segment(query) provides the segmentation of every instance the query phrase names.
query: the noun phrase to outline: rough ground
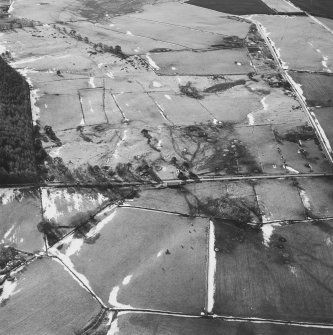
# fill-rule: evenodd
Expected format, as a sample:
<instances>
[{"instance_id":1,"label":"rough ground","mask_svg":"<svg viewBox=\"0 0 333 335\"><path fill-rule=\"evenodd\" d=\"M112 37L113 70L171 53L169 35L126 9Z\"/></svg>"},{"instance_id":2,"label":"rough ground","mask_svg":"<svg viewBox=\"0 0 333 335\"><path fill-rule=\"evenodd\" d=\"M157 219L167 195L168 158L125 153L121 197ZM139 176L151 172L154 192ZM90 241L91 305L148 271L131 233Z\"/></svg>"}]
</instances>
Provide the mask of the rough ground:
<instances>
[{"instance_id":1,"label":"rough ground","mask_svg":"<svg viewBox=\"0 0 333 335\"><path fill-rule=\"evenodd\" d=\"M320 335L333 334L333 200L331 111L332 33L328 27L285 0L243 1L234 6L230 1L209 2L209 9L177 1L75 1L60 0L47 2L17 0L10 5L0 1L0 55L29 82L35 141L41 144L36 155L40 178L38 184L2 185L0 195L0 334L92 334L98 335L127 334L291 334Z\"/></svg>"}]
</instances>

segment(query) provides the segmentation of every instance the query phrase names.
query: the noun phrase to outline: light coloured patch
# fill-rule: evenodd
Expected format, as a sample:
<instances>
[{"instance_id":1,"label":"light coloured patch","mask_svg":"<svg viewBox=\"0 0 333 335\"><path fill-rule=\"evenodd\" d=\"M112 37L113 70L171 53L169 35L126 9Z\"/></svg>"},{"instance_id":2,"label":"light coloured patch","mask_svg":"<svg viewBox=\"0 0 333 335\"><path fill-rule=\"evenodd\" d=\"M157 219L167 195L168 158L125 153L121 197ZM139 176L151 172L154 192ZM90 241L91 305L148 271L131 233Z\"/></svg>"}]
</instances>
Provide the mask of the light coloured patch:
<instances>
[{"instance_id":1,"label":"light coloured patch","mask_svg":"<svg viewBox=\"0 0 333 335\"><path fill-rule=\"evenodd\" d=\"M162 84L156 81L153 81L153 87L158 88L162 87Z\"/></svg>"},{"instance_id":2,"label":"light coloured patch","mask_svg":"<svg viewBox=\"0 0 333 335\"><path fill-rule=\"evenodd\" d=\"M146 57L148 61L150 66L156 70L160 70L160 68L150 56L149 52L148 54L147 52Z\"/></svg>"},{"instance_id":3,"label":"light coloured patch","mask_svg":"<svg viewBox=\"0 0 333 335\"><path fill-rule=\"evenodd\" d=\"M95 88L96 87L94 81L94 77L90 77L89 82L89 84L91 88Z\"/></svg>"},{"instance_id":4,"label":"light coloured patch","mask_svg":"<svg viewBox=\"0 0 333 335\"><path fill-rule=\"evenodd\" d=\"M10 281L6 280L2 288L3 289L2 293L0 297L0 303L2 303L7 300L12 296L20 292L20 290L16 290L17 285L17 281Z\"/></svg>"},{"instance_id":5,"label":"light coloured patch","mask_svg":"<svg viewBox=\"0 0 333 335\"><path fill-rule=\"evenodd\" d=\"M110 305L116 308L132 309L134 308L130 305L127 305L119 303L117 300L117 296L119 292L120 288L119 286L116 286L111 290L110 294L109 299L108 301Z\"/></svg>"},{"instance_id":6,"label":"light coloured patch","mask_svg":"<svg viewBox=\"0 0 333 335\"><path fill-rule=\"evenodd\" d=\"M287 165L284 165L285 169L292 173L297 174L301 173L300 172Z\"/></svg>"},{"instance_id":7,"label":"light coloured patch","mask_svg":"<svg viewBox=\"0 0 333 335\"><path fill-rule=\"evenodd\" d=\"M21 194L22 193L18 190L10 188L4 188L6 189L2 189L0 195L0 201L2 205L5 205L11 203L17 196Z\"/></svg>"},{"instance_id":8,"label":"light coloured patch","mask_svg":"<svg viewBox=\"0 0 333 335\"><path fill-rule=\"evenodd\" d=\"M263 244L267 247L269 247L270 240L275 228L281 226L279 223L269 223L262 225L261 230L262 230L263 240Z\"/></svg>"},{"instance_id":9,"label":"light coloured patch","mask_svg":"<svg viewBox=\"0 0 333 335\"><path fill-rule=\"evenodd\" d=\"M309 198L304 190L300 190L300 195L302 202L304 206L307 210L311 210L311 203Z\"/></svg>"},{"instance_id":10,"label":"light coloured patch","mask_svg":"<svg viewBox=\"0 0 333 335\"><path fill-rule=\"evenodd\" d=\"M122 282L122 285L125 286L129 284L133 276L134 275L129 275L125 277Z\"/></svg>"},{"instance_id":11,"label":"light coloured patch","mask_svg":"<svg viewBox=\"0 0 333 335\"><path fill-rule=\"evenodd\" d=\"M213 311L214 304L215 286L216 261L216 254L214 246L215 246L215 229L214 225L212 221L210 221L209 232L209 238L208 265L207 298L207 312L210 313Z\"/></svg>"}]
</instances>

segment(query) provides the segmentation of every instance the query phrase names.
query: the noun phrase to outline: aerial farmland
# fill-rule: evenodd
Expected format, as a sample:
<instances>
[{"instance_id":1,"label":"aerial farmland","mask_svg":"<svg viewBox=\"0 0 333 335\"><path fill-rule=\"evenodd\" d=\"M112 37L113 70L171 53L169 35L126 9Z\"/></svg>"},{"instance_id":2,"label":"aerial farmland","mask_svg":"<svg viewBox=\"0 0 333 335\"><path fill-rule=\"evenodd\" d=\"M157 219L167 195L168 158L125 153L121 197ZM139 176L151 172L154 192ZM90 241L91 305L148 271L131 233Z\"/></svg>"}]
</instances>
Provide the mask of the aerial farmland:
<instances>
[{"instance_id":1,"label":"aerial farmland","mask_svg":"<svg viewBox=\"0 0 333 335\"><path fill-rule=\"evenodd\" d=\"M328 1L268 0L154 0L63 0L44 2L33 0L0 0L0 326L0 335L148 335L152 334L197 335L208 334L333 335L333 117L333 21L332 6Z\"/></svg>"}]
</instances>

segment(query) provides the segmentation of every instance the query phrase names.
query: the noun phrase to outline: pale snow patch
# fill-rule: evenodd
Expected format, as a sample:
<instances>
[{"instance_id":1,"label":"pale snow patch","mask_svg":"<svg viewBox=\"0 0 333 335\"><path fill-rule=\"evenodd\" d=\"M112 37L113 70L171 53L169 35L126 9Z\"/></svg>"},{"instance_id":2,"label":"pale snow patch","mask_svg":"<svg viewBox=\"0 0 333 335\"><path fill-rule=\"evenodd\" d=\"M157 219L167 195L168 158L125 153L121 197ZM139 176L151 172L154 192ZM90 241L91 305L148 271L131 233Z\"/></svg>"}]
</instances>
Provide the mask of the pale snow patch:
<instances>
[{"instance_id":1,"label":"pale snow patch","mask_svg":"<svg viewBox=\"0 0 333 335\"><path fill-rule=\"evenodd\" d=\"M132 32L131 31L127 31L126 34L132 36L133 36Z\"/></svg>"},{"instance_id":2,"label":"pale snow patch","mask_svg":"<svg viewBox=\"0 0 333 335\"><path fill-rule=\"evenodd\" d=\"M26 80L31 88L30 91L31 110L32 114L33 123L36 124L36 121L39 119L40 115L40 108L36 106L36 104L40 96L38 94L39 89L33 89L32 90L33 86L31 79L30 79L27 74L30 72L30 73L34 73L38 71L36 71L26 68L24 69L19 69L17 70L20 74L26 78Z\"/></svg>"},{"instance_id":3,"label":"pale snow patch","mask_svg":"<svg viewBox=\"0 0 333 335\"><path fill-rule=\"evenodd\" d=\"M120 289L119 286L115 286L112 290L110 294L109 299L108 301L110 305L116 308L132 309L134 308L130 305L126 305L122 304L117 301L117 296Z\"/></svg>"},{"instance_id":4,"label":"pale snow patch","mask_svg":"<svg viewBox=\"0 0 333 335\"><path fill-rule=\"evenodd\" d=\"M330 237L327 237L325 240L326 245L329 246L333 245L333 243Z\"/></svg>"},{"instance_id":5,"label":"pale snow patch","mask_svg":"<svg viewBox=\"0 0 333 335\"><path fill-rule=\"evenodd\" d=\"M278 223L272 223L268 224L264 224L261 228L263 236L263 244L267 247L269 247L269 243L272 235L274 231L275 227L277 227L282 226Z\"/></svg>"},{"instance_id":6,"label":"pale snow patch","mask_svg":"<svg viewBox=\"0 0 333 335\"><path fill-rule=\"evenodd\" d=\"M317 127L317 130L320 134L323 140L324 141L328 151L331 153L332 153L332 149L329 141L324 131L316 117L314 113L312 112L309 113L313 116L313 118L315 123Z\"/></svg>"},{"instance_id":7,"label":"pale snow patch","mask_svg":"<svg viewBox=\"0 0 333 335\"><path fill-rule=\"evenodd\" d=\"M248 124L250 125L254 125L255 124L255 120L253 114L254 113L249 113L247 116L248 120Z\"/></svg>"},{"instance_id":8,"label":"pale snow patch","mask_svg":"<svg viewBox=\"0 0 333 335\"><path fill-rule=\"evenodd\" d=\"M4 235L4 239L8 239L7 238L11 233L15 227L15 225L13 225Z\"/></svg>"},{"instance_id":9,"label":"pale snow patch","mask_svg":"<svg viewBox=\"0 0 333 335\"><path fill-rule=\"evenodd\" d=\"M95 88L96 87L94 81L94 77L90 77L89 81L89 85L93 88Z\"/></svg>"},{"instance_id":10,"label":"pale snow patch","mask_svg":"<svg viewBox=\"0 0 333 335\"><path fill-rule=\"evenodd\" d=\"M85 126L85 122L83 116L80 122L80 126Z\"/></svg>"},{"instance_id":11,"label":"pale snow patch","mask_svg":"<svg viewBox=\"0 0 333 335\"><path fill-rule=\"evenodd\" d=\"M51 158L59 157L60 155L60 150L63 148L61 147L57 147L53 149L49 152L49 156L53 157Z\"/></svg>"},{"instance_id":12,"label":"pale snow patch","mask_svg":"<svg viewBox=\"0 0 333 335\"><path fill-rule=\"evenodd\" d=\"M134 275L129 275L125 277L122 282L122 285L125 286L129 284L133 276Z\"/></svg>"},{"instance_id":13,"label":"pale snow patch","mask_svg":"<svg viewBox=\"0 0 333 335\"><path fill-rule=\"evenodd\" d=\"M293 173L298 174L299 174L299 171L298 171L287 165L284 165L285 169Z\"/></svg>"},{"instance_id":14,"label":"pale snow patch","mask_svg":"<svg viewBox=\"0 0 333 335\"><path fill-rule=\"evenodd\" d=\"M300 190L300 195L302 202L304 206L307 210L311 210L311 203L309 198L304 190Z\"/></svg>"},{"instance_id":15,"label":"pale snow patch","mask_svg":"<svg viewBox=\"0 0 333 335\"><path fill-rule=\"evenodd\" d=\"M85 237L90 238L96 235L109 223L113 220L117 212L114 210L118 207L116 205L112 206L112 207L114 211L112 213L102 220L87 233Z\"/></svg>"},{"instance_id":16,"label":"pale snow patch","mask_svg":"<svg viewBox=\"0 0 333 335\"><path fill-rule=\"evenodd\" d=\"M6 52L6 50L7 50L5 46L0 44L0 54ZM4 37L4 33L0 33L0 37L1 39L3 35ZM7 43L5 40L3 43Z\"/></svg>"},{"instance_id":17,"label":"pale snow patch","mask_svg":"<svg viewBox=\"0 0 333 335\"><path fill-rule=\"evenodd\" d=\"M164 250L159 251L157 254L157 258L158 258L162 255L163 251Z\"/></svg>"},{"instance_id":18,"label":"pale snow patch","mask_svg":"<svg viewBox=\"0 0 333 335\"><path fill-rule=\"evenodd\" d=\"M158 88L159 88L163 85L162 84L156 81L153 81L153 87Z\"/></svg>"},{"instance_id":19,"label":"pale snow patch","mask_svg":"<svg viewBox=\"0 0 333 335\"><path fill-rule=\"evenodd\" d=\"M73 255L78 254L84 243L84 239L82 238L74 238L72 234L70 237L70 241L69 241L66 239L63 240L64 244L67 245L68 243L68 246L65 252L65 254L68 258L69 257Z\"/></svg>"},{"instance_id":20,"label":"pale snow patch","mask_svg":"<svg viewBox=\"0 0 333 335\"><path fill-rule=\"evenodd\" d=\"M7 279L3 285L3 291L0 297L0 303L8 299L12 296L20 292L20 290L16 291L15 290L17 286L17 282L15 281L9 281Z\"/></svg>"},{"instance_id":21,"label":"pale snow patch","mask_svg":"<svg viewBox=\"0 0 333 335\"><path fill-rule=\"evenodd\" d=\"M297 277L297 270L295 266L289 266L291 273Z\"/></svg>"},{"instance_id":22,"label":"pale snow patch","mask_svg":"<svg viewBox=\"0 0 333 335\"><path fill-rule=\"evenodd\" d=\"M4 205L5 205L12 202L15 198L16 196L20 194L21 193L17 190L8 188L9 189L2 189L1 191L0 198L0 202Z\"/></svg>"},{"instance_id":23,"label":"pale snow patch","mask_svg":"<svg viewBox=\"0 0 333 335\"><path fill-rule=\"evenodd\" d=\"M14 6L13 6L15 1L12 1L8 10L8 13L12 13L14 10Z\"/></svg>"},{"instance_id":24,"label":"pale snow patch","mask_svg":"<svg viewBox=\"0 0 333 335\"><path fill-rule=\"evenodd\" d=\"M103 63L99 63L98 66L99 69L105 64Z\"/></svg>"},{"instance_id":25,"label":"pale snow patch","mask_svg":"<svg viewBox=\"0 0 333 335\"><path fill-rule=\"evenodd\" d=\"M67 201L68 210L72 208L78 211L84 210L85 203L88 201L96 205L102 205L103 201L108 200L103 195L99 195L97 199L78 193L68 193L67 189L61 190L63 189L52 190L48 195L48 191L46 188L42 188L42 199L44 214L45 218L50 219L54 219L56 220L64 214L58 210L56 203L57 200L64 199Z\"/></svg>"},{"instance_id":26,"label":"pale snow patch","mask_svg":"<svg viewBox=\"0 0 333 335\"><path fill-rule=\"evenodd\" d=\"M146 57L147 59L151 67L152 67L157 70L160 70L160 68L150 56L149 52L148 54L147 52Z\"/></svg>"},{"instance_id":27,"label":"pale snow patch","mask_svg":"<svg viewBox=\"0 0 333 335\"><path fill-rule=\"evenodd\" d=\"M207 299L207 312L210 313L212 312L214 306L215 284L216 262L215 241L215 229L214 225L212 221L210 221L209 232L209 241L208 262L208 278Z\"/></svg>"},{"instance_id":28,"label":"pale snow patch","mask_svg":"<svg viewBox=\"0 0 333 335\"><path fill-rule=\"evenodd\" d=\"M174 71L178 70L177 69L177 68L173 66L173 67L170 68Z\"/></svg>"},{"instance_id":29,"label":"pale snow patch","mask_svg":"<svg viewBox=\"0 0 333 335\"><path fill-rule=\"evenodd\" d=\"M114 73L113 75L112 71L108 71L106 74L109 78L114 79Z\"/></svg>"},{"instance_id":30,"label":"pale snow patch","mask_svg":"<svg viewBox=\"0 0 333 335\"><path fill-rule=\"evenodd\" d=\"M111 326L109 330L108 331L107 335L114 335L118 334L120 330L118 326L118 319L115 319L111 324Z\"/></svg>"},{"instance_id":31,"label":"pale snow patch","mask_svg":"<svg viewBox=\"0 0 333 335\"><path fill-rule=\"evenodd\" d=\"M164 95L166 99L171 100L173 99L170 97L171 96L166 94Z\"/></svg>"},{"instance_id":32,"label":"pale snow patch","mask_svg":"<svg viewBox=\"0 0 333 335\"><path fill-rule=\"evenodd\" d=\"M266 99L267 97L266 96L262 98L261 101L260 101L263 107L264 111L267 111L268 109L268 104L266 103Z\"/></svg>"}]
</instances>

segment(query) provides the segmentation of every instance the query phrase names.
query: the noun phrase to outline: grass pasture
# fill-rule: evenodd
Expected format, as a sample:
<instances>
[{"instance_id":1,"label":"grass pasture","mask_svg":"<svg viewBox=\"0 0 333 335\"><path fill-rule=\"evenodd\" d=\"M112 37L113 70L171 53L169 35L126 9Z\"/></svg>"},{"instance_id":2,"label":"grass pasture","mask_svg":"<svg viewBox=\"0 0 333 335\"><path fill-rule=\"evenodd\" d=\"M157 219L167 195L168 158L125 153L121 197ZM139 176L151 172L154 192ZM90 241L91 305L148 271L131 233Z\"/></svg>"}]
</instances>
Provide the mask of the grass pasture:
<instances>
[{"instance_id":1,"label":"grass pasture","mask_svg":"<svg viewBox=\"0 0 333 335\"><path fill-rule=\"evenodd\" d=\"M260 0L250 0L252 1L244 0L239 0L235 2L231 2L227 0L191 0L186 3L210 9L221 12L226 13L237 15L260 14L274 14L273 10Z\"/></svg>"},{"instance_id":2,"label":"grass pasture","mask_svg":"<svg viewBox=\"0 0 333 335\"><path fill-rule=\"evenodd\" d=\"M332 232L332 222L321 222L319 223L297 224L272 227L273 233L269 236L262 236L260 231L253 231L247 234L239 228L222 223L216 225L216 247L221 248L217 254L216 291L214 312L218 314L245 317L254 317L284 320L333 323L331 312L332 306L332 280L330 275L332 264L332 247L326 242Z\"/></svg>"},{"instance_id":3,"label":"grass pasture","mask_svg":"<svg viewBox=\"0 0 333 335\"><path fill-rule=\"evenodd\" d=\"M214 117L201 105L199 100L189 98L185 96L160 93L150 93L150 95L162 111L166 118L169 122L175 125L192 125L198 123L207 123L213 121Z\"/></svg>"},{"instance_id":4,"label":"grass pasture","mask_svg":"<svg viewBox=\"0 0 333 335\"><path fill-rule=\"evenodd\" d=\"M2 325L0 334L13 335L24 335L28 332L36 335L55 334L60 335L82 333L85 327L92 323L97 316L101 313L101 306L86 290L79 285L63 267L63 266L54 260L50 259L40 259L34 261L16 275L16 279L12 285L15 285L14 294L5 302L1 308L0 321Z\"/></svg>"},{"instance_id":5,"label":"grass pasture","mask_svg":"<svg viewBox=\"0 0 333 335\"><path fill-rule=\"evenodd\" d=\"M161 75L207 75L205 76L221 74L246 74L254 70L250 65L250 61L247 55L247 49L239 49L231 49L208 51L200 51L196 52L186 51L180 51L171 53L167 52L163 53L155 53L149 56L157 65L156 72Z\"/></svg>"},{"instance_id":6,"label":"grass pasture","mask_svg":"<svg viewBox=\"0 0 333 335\"><path fill-rule=\"evenodd\" d=\"M132 121L136 124L140 124L144 127L153 125L156 126L170 123L162 115L160 110L158 106L150 96L149 94L145 93L124 93L122 94L114 94L114 97L118 105L126 119Z\"/></svg>"},{"instance_id":7,"label":"grass pasture","mask_svg":"<svg viewBox=\"0 0 333 335\"><path fill-rule=\"evenodd\" d=\"M181 317L168 315L158 315L134 313L118 313L117 326L119 330L118 335L131 335L137 333L141 335L162 335L169 334L196 335L208 334L211 335L235 335L246 334L269 335L278 335L282 334L289 335L331 335L331 329L312 328L283 325L245 322L231 321L226 321L216 318L212 319L202 318Z\"/></svg>"},{"instance_id":8,"label":"grass pasture","mask_svg":"<svg viewBox=\"0 0 333 335\"><path fill-rule=\"evenodd\" d=\"M80 90L79 92L80 100L84 117L84 125L92 125L96 124L107 123L107 118L104 109L104 89L89 89L87 90Z\"/></svg>"},{"instance_id":9,"label":"grass pasture","mask_svg":"<svg viewBox=\"0 0 333 335\"><path fill-rule=\"evenodd\" d=\"M66 94L60 95L54 94L56 95L44 95L39 98L37 105L40 110L40 121L42 126L46 125L51 126L55 130L62 130L71 128L75 128L82 123L83 118L80 101L78 94L68 95Z\"/></svg>"},{"instance_id":10,"label":"grass pasture","mask_svg":"<svg viewBox=\"0 0 333 335\"><path fill-rule=\"evenodd\" d=\"M327 74L328 75L322 74L307 73L297 72L290 72L291 76L296 83L300 84L303 91L304 96L308 105L312 107L333 107L333 75Z\"/></svg>"},{"instance_id":11,"label":"grass pasture","mask_svg":"<svg viewBox=\"0 0 333 335\"><path fill-rule=\"evenodd\" d=\"M36 189L13 189L2 189L0 193L0 218L1 222L0 235L1 246L7 245L21 250L27 252L33 252L42 250L44 247L43 235L37 230L37 224L42 220L41 211L41 202L38 190Z\"/></svg>"},{"instance_id":12,"label":"grass pasture","mask_svg":"<svg viewBox=\"0 0 333 335\"><path fill-rule=\"evenodd\" d=\"M292 181L284 180L268 180L266 181L261 181L255 184L255 190L258 196L260 209L264 216L264 221L289 220L302 220L306 219L306 213L297 188Z\"/></svg>"},{"instance_id":13,"label":"grass pasture","mask_svg":"<svg viewBox=\"0 0 333 335\"><path fill-rule=\"evenodd\" d=\"M115 307L127 306L131 308L155 309L178 312L199 314L205 306L206 282L206 249L208 220L189 218L128 208L120 208L106 217L105 225L101 220L102 227L94 243L84 244L78 252L70 257L75 269L88 279L92 288L107 305ZM67 249L63 248L61 252L66 253Z\"/></svg>"}]
</instances>

